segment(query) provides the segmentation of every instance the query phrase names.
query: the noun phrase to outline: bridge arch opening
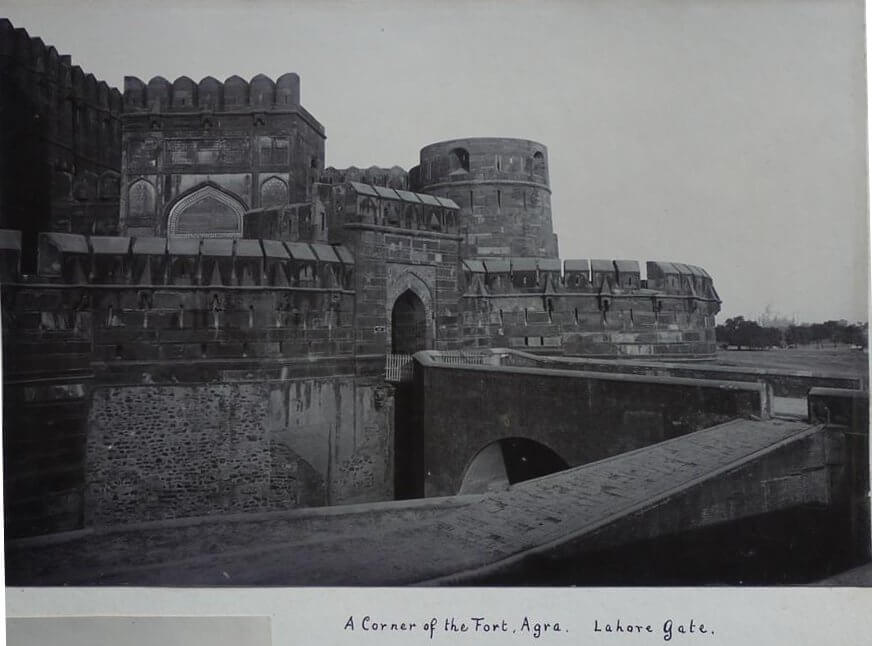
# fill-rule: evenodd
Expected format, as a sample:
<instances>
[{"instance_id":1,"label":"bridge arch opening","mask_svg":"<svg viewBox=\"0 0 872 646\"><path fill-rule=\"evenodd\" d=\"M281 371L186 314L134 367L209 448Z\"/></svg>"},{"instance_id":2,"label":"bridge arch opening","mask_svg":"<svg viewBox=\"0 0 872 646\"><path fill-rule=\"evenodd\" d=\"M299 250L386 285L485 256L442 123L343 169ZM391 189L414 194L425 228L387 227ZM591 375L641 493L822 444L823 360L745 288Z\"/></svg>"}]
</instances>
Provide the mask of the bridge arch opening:
<instances>
[{"instance_id":1,"label":"bridge arch opening","mask_svg":"<svg viewBox=\"0 0 872 646\"><path fill-rule=\"evenodd\" d=\"M480 450L469 463L460 486L458 494L472 494L504 489L513 484L540 477L570 468L567 462L551 449L539 442L526 438L506 438L491 443Z\"/></svg>"},{"instance_id":2,"label":"bridge arch opening","mask_svg":"<svg viewBox=\"0 0 872 646\"><path fill-rule=\"evenodd\" d=\"M407 289L396 300L392 309L391 318L391 350L393 354L413 354L418 351L428 349L428 337L426 309L423 302L413 290Z\"/></svg>"}]
</instances>

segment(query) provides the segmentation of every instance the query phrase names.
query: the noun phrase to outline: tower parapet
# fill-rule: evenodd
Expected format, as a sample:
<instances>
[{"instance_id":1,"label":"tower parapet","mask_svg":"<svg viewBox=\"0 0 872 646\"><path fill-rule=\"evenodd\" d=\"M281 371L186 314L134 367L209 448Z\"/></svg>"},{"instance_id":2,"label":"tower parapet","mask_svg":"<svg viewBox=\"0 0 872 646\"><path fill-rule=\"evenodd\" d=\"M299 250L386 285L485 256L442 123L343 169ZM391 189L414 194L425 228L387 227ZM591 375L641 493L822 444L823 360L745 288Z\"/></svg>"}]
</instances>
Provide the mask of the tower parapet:
<instances>
[{"instance_id":1,"label":"tower parapet","mask_svg":"<svg viewBox=\"0 0 872 646\"><path fill-rule=\"evenodd\" d=\"M530 140L506 138L466 138L433 143L420 151L420 165L409 172L413 189L449 198L460 205L464 243L462 252L465 257L511 256L522 257L558 257L557 242L552 226L547 149L544 145Z\"/></svg>"}]
</instances>

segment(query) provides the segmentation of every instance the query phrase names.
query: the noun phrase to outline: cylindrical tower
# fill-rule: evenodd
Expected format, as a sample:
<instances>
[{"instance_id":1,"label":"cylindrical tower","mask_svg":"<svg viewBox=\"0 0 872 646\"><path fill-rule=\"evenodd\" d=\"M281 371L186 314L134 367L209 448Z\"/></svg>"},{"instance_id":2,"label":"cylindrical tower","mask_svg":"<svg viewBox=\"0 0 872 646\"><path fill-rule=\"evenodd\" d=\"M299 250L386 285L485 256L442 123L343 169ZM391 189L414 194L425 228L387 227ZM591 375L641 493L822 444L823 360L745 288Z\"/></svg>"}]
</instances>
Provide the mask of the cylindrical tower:
<instances>
[{"instance_id":1,"label":"cylindrical tower","mask_svg":"<svg viewBox=\"0 0 872 646\"><path fill-rule=\"evenodd\" d=\"M420 153L420 166L410 172L410 180L416 183L414 190L452 199L461 207L461 231L464 235L462 256L467 258L500 256L529 257L558 257L558 248L552 225L547 150L544 145L530 140L507 138L467 138L434 143L423 148Z\"/></svg>"}]
</instances>

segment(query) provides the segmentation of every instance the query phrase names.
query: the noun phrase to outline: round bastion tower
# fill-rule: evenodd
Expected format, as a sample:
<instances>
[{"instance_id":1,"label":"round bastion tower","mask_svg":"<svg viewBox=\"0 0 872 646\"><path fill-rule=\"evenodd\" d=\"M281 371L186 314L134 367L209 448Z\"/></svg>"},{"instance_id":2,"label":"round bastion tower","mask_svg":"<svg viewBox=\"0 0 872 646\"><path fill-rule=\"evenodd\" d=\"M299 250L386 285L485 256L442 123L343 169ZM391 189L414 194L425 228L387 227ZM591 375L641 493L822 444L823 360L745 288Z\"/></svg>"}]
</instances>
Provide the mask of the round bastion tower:
<instances>
[{"instance_id":1,"label":"round bastion tower","mask_svg":"<svg viewBox=\"0 0 872 646\"><path fill-rule=\"evenodd\" d=\"M464 236L461 253L464 258L501 257L558 257L558 247L552 224L547 149L540 143L524 139L502 138L467 138L439 142L424 147L420 152L420 165L410 170L410 182L415 190L454 200L460 206L461 230Z\"/></svg>"}]
</instances>

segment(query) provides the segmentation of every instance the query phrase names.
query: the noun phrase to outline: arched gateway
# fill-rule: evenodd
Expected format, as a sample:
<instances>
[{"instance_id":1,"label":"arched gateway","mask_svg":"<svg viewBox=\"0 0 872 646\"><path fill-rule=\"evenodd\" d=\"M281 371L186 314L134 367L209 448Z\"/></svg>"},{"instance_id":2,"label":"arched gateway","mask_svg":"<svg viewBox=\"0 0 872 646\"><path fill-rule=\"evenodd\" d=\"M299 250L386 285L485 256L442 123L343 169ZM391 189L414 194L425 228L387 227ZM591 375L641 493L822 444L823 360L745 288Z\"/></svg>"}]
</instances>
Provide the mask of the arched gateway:
<instances>
[{"instance_id":1,"label":"arched gateway","mask_svg":"<svg viewBox=\"0 0 872 646\"><path fill-rule=\"evenodd\" d=\"M412 354L421 350L428 349L428 336L426 312L424 305L420 298L411 290L406 290L395 301L391 315L391 350L393 354Z\"/></svg>"}]
</instances>

